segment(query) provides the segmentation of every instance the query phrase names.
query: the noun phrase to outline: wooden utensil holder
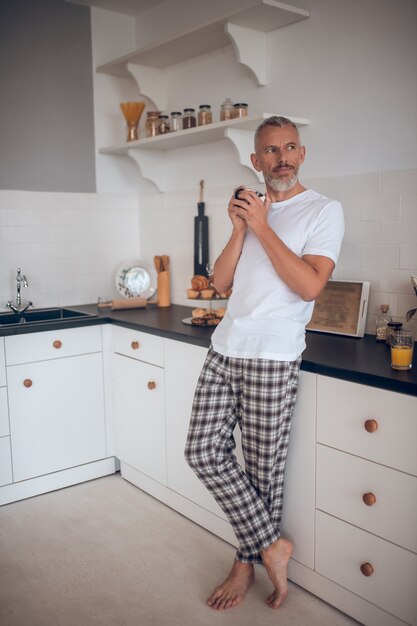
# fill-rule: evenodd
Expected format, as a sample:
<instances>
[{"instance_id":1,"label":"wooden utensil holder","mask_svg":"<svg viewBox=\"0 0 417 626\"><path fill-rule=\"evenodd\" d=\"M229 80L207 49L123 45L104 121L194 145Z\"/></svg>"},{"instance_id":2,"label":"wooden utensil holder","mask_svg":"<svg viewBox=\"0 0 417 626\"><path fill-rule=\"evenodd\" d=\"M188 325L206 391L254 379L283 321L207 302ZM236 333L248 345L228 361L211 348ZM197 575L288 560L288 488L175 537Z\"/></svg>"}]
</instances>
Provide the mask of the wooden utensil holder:
<instances>
[{"instance_id":1,"label":"wooden utensil holder","mask_svg":"<svg viewBox=\"0 0 417 626\"><path fill-rule=\"evenodd\" d=\"M159 307L166 307L170 306L171 302L170 297L170 276L169 271L159 271L157 278L157 301Z\"/></svg>"}]
</instances>

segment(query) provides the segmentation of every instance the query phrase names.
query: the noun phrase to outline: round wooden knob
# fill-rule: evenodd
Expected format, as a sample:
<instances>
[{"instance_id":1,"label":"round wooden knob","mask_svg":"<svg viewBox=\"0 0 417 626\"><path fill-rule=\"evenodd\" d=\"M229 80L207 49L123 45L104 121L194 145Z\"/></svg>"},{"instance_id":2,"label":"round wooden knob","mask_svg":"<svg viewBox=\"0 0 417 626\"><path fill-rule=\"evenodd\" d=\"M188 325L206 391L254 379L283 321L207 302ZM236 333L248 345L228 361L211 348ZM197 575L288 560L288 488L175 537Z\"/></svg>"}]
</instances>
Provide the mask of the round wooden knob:
<instances>
[{"instance_id":1,"label":"round wooden knob","mask_svg":"<svg viewBox=\"0 0 417 626\"><path fill-rule=\"evenodd\" d=\"M376 497L372 492L368 492L364 494L362 498L364 503L368 506L373 506L376 502Z\"/></svg>"},{"instance_id":2,"label":"round wooden knob","mask_svg":"<svg viewBox=\"0 0 417 626\"><path fill-rule=\"evenodd\" d=\"M367 421L366 419L364 426L366 431L370 433L371 433L375 432L378 428L378 422L374 419L368 419Z\"/></svg>"},{"instance_id":3,"label":"round wooden knob","mask_svg":"<svg viewBox=\"0 0 417 626\"><path fill-rule=\"evenodd\" d=\"M139 349L139 345L140 345L138 341L132 341L131 343L131 347L134 351L135 350Z\"/></svg>"},{"instance_id":4,"label":"round wooden knob","mask_svg":"<svg viewBox=\"0 0 417 626\"><path fill-rule=\"evenodd\" d=\"M23 381L23 385L27 388L30 388L31 387L33 383L32 384L32 380L28 379L26 379Z\"/></svg>"},{"instance_id":5,"label":"round wooden knob","mask_svg":"<svg viewBox=\"0 0 417 626\"><path fill-rule=\"evenodd\" d=\"M55 340L53 343L53 347L56 349L60 349L62 346L62 342L59 340Z\"/></svg>"},{"instance_id":6,"label":"round wooden knob","mask_svg":"<svg viewBox=\"0 0 417 626\"><path fill-rule=\"evenodd\" d=\"M366 563L362 563L360 567L361 572L364 576L368 577L372 575L374 571L374 569L371 563L367 562Z\"/></svg>"},{"instance_id":7,"label":"round wooden knob","mask_svg":"<svg viewBox=\"0 0 417 626\"><path fill-rule=\"evenodd\" d=\"M148 389L151 390L155 389L156 387L156 382L154 381L149 381L147 384Z\"/></svg>"}]
</instances>

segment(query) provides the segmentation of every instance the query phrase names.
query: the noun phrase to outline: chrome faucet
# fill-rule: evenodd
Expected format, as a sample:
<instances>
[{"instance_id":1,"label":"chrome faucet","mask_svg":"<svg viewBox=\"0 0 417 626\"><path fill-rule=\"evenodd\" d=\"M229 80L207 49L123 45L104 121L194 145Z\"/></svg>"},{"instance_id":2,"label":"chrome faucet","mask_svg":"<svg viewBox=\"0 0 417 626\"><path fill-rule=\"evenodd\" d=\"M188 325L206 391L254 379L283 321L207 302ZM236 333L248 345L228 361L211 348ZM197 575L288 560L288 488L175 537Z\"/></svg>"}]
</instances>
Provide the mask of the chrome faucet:
<instances>
[{"instance_id":1,"label":"chrome faucet","mask_svg":"<svg viewBox=\"0 0 417 626\"><path fill-rule=\"evenodd\" d=\"M10 301L7 302L6 307L9 308L17 314L21 314L25 312L33 303L29 300L22 307L21 292L21 287L28 287L28 282L25 275L21 274L21 269L17 267L16 282L16 302Z\"/></svg>"}]
</instances>

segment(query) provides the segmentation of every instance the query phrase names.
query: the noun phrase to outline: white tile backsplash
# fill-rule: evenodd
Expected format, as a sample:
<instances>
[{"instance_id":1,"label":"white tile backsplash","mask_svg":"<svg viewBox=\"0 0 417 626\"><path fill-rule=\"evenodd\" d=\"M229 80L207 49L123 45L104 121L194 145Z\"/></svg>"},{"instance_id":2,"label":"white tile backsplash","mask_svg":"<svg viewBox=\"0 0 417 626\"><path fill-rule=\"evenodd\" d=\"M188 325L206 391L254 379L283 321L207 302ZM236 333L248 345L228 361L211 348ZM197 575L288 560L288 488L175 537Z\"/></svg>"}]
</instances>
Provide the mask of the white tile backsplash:
<instances>
[{"instance_id":1,"label":"white tile backsplash","mask_svg":"<svg viewBox=\"0 0 417 626\"><path fill-rule=\"evenodd\" d=\"M401 219L406 219L404 220L413 219L417 219L417 194L413 195L401 195L400 202L400 215Z\"/></svg>"},{"instance_id":2,"label":"white tile backsplash","mask_svg":"<svg viewBox=\"0 0 417 626\"><path fill-rule=\"evenodd\" d=\"M15 282L16 268L21 267L28 280L29 285L22 293L22 299L31 299L36 307L72 305L95 302L99 296L114 297L119 295L116 289L114 275L119 264L126 258L139 259L138 197L133 194L99 194L53 193L0 190L0 256L1 262L0 285L0 307L4 307L7 300L15 298Z\"/></svg>"},{"instance_id":3,"label":"white tile backsplash","mask_svg":"<svg viewBox=\"0 0 417 626\"><path fill-rule=\"evenodd\" d=\"M417 172L414 170L398 170L381 172L381 195L412 194L417 194Z\"/></svg>"},{"instance_id":4,"label":"white tile backsplash","mask_svg":"<svg viewBox=\"0 0 417 626\"><path fill-rule=\"evenodd\" d=\"M155 254L169 254L171 261L171 298L174 303L192 306L185 293L193 273L194 218L197 214L198 183L195 190L180 190L167 193L149 192L141 194L101 194L49 193L22 191L0 191L0 306L14 296L16 267L20 266L28 278L29 288L24 290L23 297L32 299L36 306L72 305L96 301L98 296L117 297L114 275L119 264L125 260L141 260L152 266ZM332 198L341 198L345 213L346 234L334 277L346 280L367 280L371 282L371 293L366 328L366 332L373 332L380 304L389 303L392 316L403 321L407 310L417 305L417 299L411 287L410 275L417 273L417 170L377 172L311 179L302 182ZM231 232L227 206L233 187L207 187L204 192L210 237L210 261L214 261L226 244ZM255 187L263 190L262 184Z\"/></svg>"},{"instance_id":5,"label":"white tile backsplash","mask_svg":"<svg viewBox=\"0 0 417 626\"><path fill-rule=\"evenodd\" d=\"M374 172L372 173L365 173L342 176L342 198L373 196L380 196L380 172Z\"/></svg>"},{"instance_id":6,"label":"white tile backsplash","mask_svg":"<svg viewBox=\"0 0 417 626\"><path fill-rule=\"evenodd\" d=\"M398 220L400 213L400 196L383 196L379 197L362 197L362 220L373 220L378 221L382 219L393 220Z\"/></svg>"}]
</instances>

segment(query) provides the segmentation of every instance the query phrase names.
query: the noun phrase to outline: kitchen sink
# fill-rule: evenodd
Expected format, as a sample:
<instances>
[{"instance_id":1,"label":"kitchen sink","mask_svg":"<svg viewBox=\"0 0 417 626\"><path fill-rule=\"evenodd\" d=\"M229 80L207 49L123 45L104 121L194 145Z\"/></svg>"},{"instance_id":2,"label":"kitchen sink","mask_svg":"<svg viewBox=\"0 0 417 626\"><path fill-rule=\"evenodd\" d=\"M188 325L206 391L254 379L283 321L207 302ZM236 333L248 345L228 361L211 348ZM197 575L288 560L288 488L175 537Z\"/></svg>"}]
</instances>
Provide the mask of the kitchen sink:
<instances>
[{"instance_id":1,"label":"kitchen sink","mask_svg":"<svg viewBox=\"0 0 417 626\"><path fill-rule=\"evenodd\" d=\"M0 313L0 326L4 326L48 322L56 322L73 319L96 317L96 315L67 308L48 308L44 309L38 309L26 310L23 314L15 313Z\"/></svg>"}]
</instances>

